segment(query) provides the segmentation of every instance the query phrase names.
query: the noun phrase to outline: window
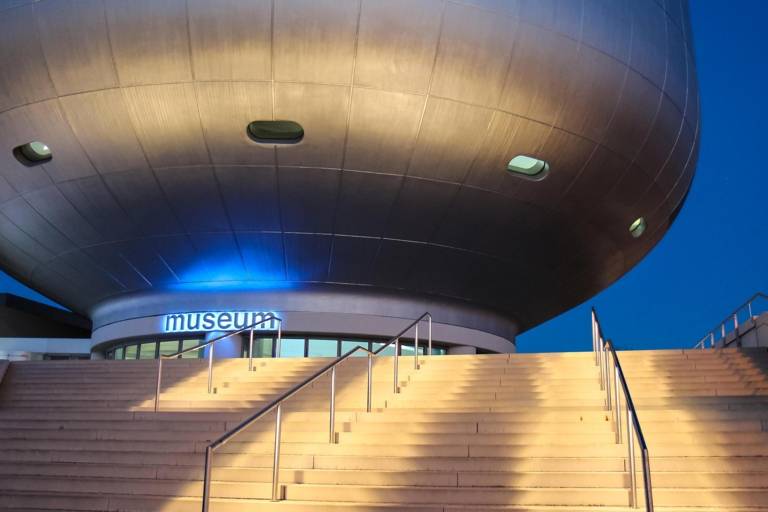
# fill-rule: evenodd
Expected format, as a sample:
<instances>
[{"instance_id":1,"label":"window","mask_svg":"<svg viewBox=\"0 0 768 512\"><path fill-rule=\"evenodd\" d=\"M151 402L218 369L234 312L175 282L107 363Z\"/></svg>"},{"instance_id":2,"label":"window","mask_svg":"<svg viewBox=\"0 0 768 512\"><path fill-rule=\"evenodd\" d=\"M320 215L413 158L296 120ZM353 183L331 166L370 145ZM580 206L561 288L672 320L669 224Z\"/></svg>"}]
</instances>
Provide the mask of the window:
<instances>
[{"instance_id":1,"label":"window","mask_svg":"<svg viewBox=\"0 0 768 512\"><path fill-rule=\"evenodd\" d=\"M380 356L393 356L395 353L395 344L393 343L376 355ZM384 346L386 342L372 342L372 349L374 352Z\"/></svg>"},{"instance_id":2,"label":"window","mask_svg":"<svg viewBox=\"0 0 768 512\"><path fill-rule=\"evenodd\" d=\"M179 351L179 340L173 340L169 341L161 341L159 344L159 355L166 356L174 354Z\"/></svg>"},{"instance_id":3,"label":"window","mask_svg":"<svg viewBox=\"0 0 768 512\"><path fill-rule=\"evenodd\" d=\"M199 339L184 339L181 343L181 350L183 350L194 347L202 343L203 340ZM185 358L192 359L202 358L204 350L203 349L195 351L191 351L181 355L181 358Z\"/></svg>"},{"instance_id":4,"label":"window","mask_svg":"<svg viewBox=\"0 0 768 512\"><path fill-rule=\"evenodd\" d=\"M247 132L250 138L256 142L270 144L294 144L300 142L304 136L304 131L303 127L294 121L282 120L276 120L274 121L254 121L249 124L247 128Z\"/></svg>"},{"instance_id":5,"label":"window","mask_svg":"<svg viewBox=\"0 0 768 512\"><path fill-rule=\"evenodd\" d=\"M305 353L304 349L305 345L305 338L282 338L279 357L304 357Z\"/></svg>"},{"instance_id":6,"label":"window","mask_svg":"<svg viewBox=\"0 0 768 512\"><path fill-rule=\"evenodd\" d=\"M274 341L272 337L254 337L253 344L254 358L273 358L273 343ZM243 357L248 357L249 346L250 342L249 338L246 334L243 339L243 352L242 350Z\"/></svg>"},{"instance_id":7,"label":"window","mask_svg":"<svg viewBox=\"0 0 768 512\"><path fill-rule=\"evenodd\" d=\"M639 238L645 231L647 226L644 217L639 217L630 225L629 230L631 236L635 238Z\"/></svg>"},{"instance_id":8,"label":"window","mask_svg":"<svg viewBox=\"0 0 768 512\"><path fill-rule=\"evenodd\" d=\"M156 350L157 344L154 342L150 342L148 343L142 343L139 347L139 359L152 359L156 358Z\"/></svg>"},{"instance_id":9,"label":"window","mask_svg":"<svg viewBox=\"0 0 768 512\"><path fill-rule=\"evenodd\" d=\"M33 141L17 147L13 149L13 154L19 162L26 166L38 165L46 162L52 160L52 153L48 145L39 141Z\"/></svg>"},{"instance_id":10,"label":"window","mask_svg":"<svg viewBox=\"0 0 768 512\"><path fill-rule=\"evenodd\" d=\"M310 339L308 341L308 357L338 357L338 341L335 339Z\"/></svg>"},{"instance_id":11,"label":"window","mask_svg":"<svg viewBox=\"0 0 768 512\"><path fill-rule=\"evenodd\" d=\"M531 157L523 155L517 155L508 162L507 171L518 176L535 181L543 180L549 172L549 166L547 162Z\"/></svg>"},{"instance_id":12,"label":"window","mask_svg":"<svg viewBox=\"0 0 768 512\"><path fill-rule=\"evenodd\" d=\"M137 357L137 352L138 346L136 345L130 345L125 347L125 359L136 359Z\"/></svg>"}]
</instances>

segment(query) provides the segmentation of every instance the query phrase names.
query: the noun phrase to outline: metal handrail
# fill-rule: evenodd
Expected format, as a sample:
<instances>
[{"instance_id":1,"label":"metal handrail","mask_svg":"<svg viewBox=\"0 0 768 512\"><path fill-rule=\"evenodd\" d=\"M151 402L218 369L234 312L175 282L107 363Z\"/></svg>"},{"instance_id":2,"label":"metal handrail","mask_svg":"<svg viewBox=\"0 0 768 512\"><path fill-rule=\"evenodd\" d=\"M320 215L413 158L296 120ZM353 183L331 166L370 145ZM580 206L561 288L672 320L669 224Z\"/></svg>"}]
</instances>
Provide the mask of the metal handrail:
<instances>
[{"instance_id":1,"label":"metal handrail","mask_svg":"<svg viewBox=\"0 0 768 512\"><path fill-rule=\"evenodd\" d=\"M747 309L749 319L753 319L753 303L760 299L768 300L768 295L761 292L757 292L729 314L725 316L723 320L714 327L693 346L694 349L700 349L704 350L708 340L710 348L715 348L716 344L716 333L720 332L720 338L723 342L723 347L727 346L731 343L726 343L726 336L730 331L726 331L726 326L732 321L734 328L734 332L738 333L739 325L739 313Z\"/></svg>"},{"instance_id":2,"label":"metal handrail","mask_svg":"<svg viewBox=\"0 0 768 512\"><path fill-rule=\"evenodd\" d=\"M248 367L250 372L253 367L253 349L254 331L256 327L267 322L271 322L276 321L278 325L277 332L276 350L278 357L280 352L282 332L282 319L271 313L260 320L243 328L229 332L212 339L207 342L167 355L160 354L158 358L158 370L156 382L156 390L154 405L154 411L158 413L159 407L163 360L168 359L177 358L182 355L194 351L198 351L210 346L208 357L208 372L207 391L212 394L213 386L212 376L214 347L217 342L232 336L248 331L250 331L249 350L249 360Z\"/></svg>"},{"instance_id":3,"label":"metal handrail","mask_svg":"<svg viewBox=\"0 0 768 512\"><path fill-rule=\"evenodd\" d=\"M398 366L400 338L415 326L414 345L415 350L414 367L419 370L418 346L419 342L418 327L423 320L428 320L428 355L432 355L432 315L427 312L416 319L374 352L358 345L323 367L276 398L247 418L238 425L209 444L205 451L202 511L209 512L212 461L214 451L228 442L234 437L276 408L272 482L272 501L280 501L279 484L279 474L282 410L282 403L287 400L325 374L330 370L331 376L329 415L329 443L335 443L335 388L336 367L359 350L368 354L367 369L367 385L366 412L372 412L372 359L394 343L395 347L394 360L394 393L399 393L398 378Z\"/></svg>"},{"instance_id":4,"label":"metal handrail","mask_svg":"<svg viewBox=\"0 0 768 512\"><path fill-rule=\"evenodd\" d=\"M635 436L640 447L641 452L646 512L653 512L654 508L653 503L649 451L629 388L613 342L604 338L603 332L597 316L596 310L592 307L592 333L596 364L600 366L601 388L606 391L606 405L608 410L612 412L616 426L616 444L622 444L621 425L621 396L619 390L623 393L626 410L626 421L631 503L631 507L638 508L635 451ZM613 366L613 372L607 354L610 353Z\"/></svg>"}]
</instances>

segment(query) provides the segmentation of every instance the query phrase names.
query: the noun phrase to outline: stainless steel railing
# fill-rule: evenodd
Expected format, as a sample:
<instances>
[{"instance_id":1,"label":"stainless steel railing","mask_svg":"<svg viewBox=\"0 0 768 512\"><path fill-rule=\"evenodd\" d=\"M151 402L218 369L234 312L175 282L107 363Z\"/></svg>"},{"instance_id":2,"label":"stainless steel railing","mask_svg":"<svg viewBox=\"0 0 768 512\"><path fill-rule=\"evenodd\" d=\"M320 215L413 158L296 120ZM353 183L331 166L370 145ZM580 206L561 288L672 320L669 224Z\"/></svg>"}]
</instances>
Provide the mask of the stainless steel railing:
<instances>
[{"instance_id":1,"label":"stainless steel railing","mask_svg":"<svg viewBox=\"0 0 768 512\"><path fill-rule=\"evenodd\" d=\"M696 343L693 348L705 349L708 344L710 348L715 348L718 342L721 341L724 348L731 343L726 341L727 335L733 332L739 335L740 317L744 320L744 313L746 313L746 321L753 320L761 312L768 311L768 295L758 292L743 303L727 316ZM760 302L765 303L766 308L760 308Z\"/></svg>"},{"instance_id":2,"label":"stainless steel railing","mask_svg":"<svg viewBox=\"0 0 768 512\"><path fill-rule=\"evenodd\" d=\"M277 329L276 352L279 358L281 344L282 330L282 319L272 314L268 314L259 321L237 330L231 331L199 345L185 349L170 355L164 355L160 354L158 360L158 370L156 382L156 391L154 405L154 411L158 412L159 408L162 374L163 360L175 358L179 357L183 354L201 350L210 346L208 357L208 369L207 390L209 394L213 392L213 360L215 343L235 335L250 331L248 365L249 371L253 369L253 350L254 332L255 328L268 322L277 322Z\"/></svg>"},{"instance_id":3,"label":"stainless steel railing","mask_svg":"<svg viewBox=\"0 0 768 512\"><path fill-rule=\"evenodd\" d=\"M373 352L361 346L355 347L320 369L257 411L235 427L208 445L205 452L202 511L209 512L211 476L213 457L215 451L271 411L276 409L271 498L275 502L281 500L279 479L280 453L283 403L325 374L330 372L329 417L329 443L335 443L335 405L336 383L336 367L358 351L367 352L367 372L366 410L371 413L372 403L372 359L391 345L395 345L393 363L394 393L399 393L398 367L400 340L405 334L414 328L414 367L419 370L419 326L423 321L428 321L428 355L432 355L432 316L427 312L422 315Z\"/></svg>"},{"instance_id":4,"label":"stainless steel railing","mask_svg":"<svg viewBox=\"0 0 768 512\"><path fill-rule=\"evenodd\" d=\"M595 356L595 364L600 367L600 386L606 393L606 408L612 413L616 428L616 444L622 444L622 421L621 400L623 394L626 418L626 439L628 451L628 466L630 485L630 506L640 508L637 492L637 475L635 451L635 441L639 445L641 453L645 507L647 512L653 512L654 508L653 503L649 453L648 449L626 379L613 343L605 339L595 309L592 307L592 329L593 349Z\"/></svg>"}]
</instances>

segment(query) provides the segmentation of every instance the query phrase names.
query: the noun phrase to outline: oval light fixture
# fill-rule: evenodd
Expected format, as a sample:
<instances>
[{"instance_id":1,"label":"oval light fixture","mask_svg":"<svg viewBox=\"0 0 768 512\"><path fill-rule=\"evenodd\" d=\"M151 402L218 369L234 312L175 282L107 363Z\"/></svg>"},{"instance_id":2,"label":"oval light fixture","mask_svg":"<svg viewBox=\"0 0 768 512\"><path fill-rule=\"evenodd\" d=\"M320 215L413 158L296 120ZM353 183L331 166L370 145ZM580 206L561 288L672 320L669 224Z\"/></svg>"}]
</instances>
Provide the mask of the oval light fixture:
<instances>
[{"instance_id":1,"label":"oval light fixture","mask_svg":"<svg viewBox=\"0 0 768 512\"><path fill-rule=\"evenodd\" d=\"M633 221L629 228L629 231L632 237L638 238L645 232L647 225L644 217L640 217Z\"/></svg>"},{"instance_id":2,"label":"oval light fixture","mask_svg":"<svg viewBox=\"0 0 768 512\"><path fill-rule=\"evenodd\" d=\"M19 146L13 149L13 153L17 160L24 165L29 166L37 165L52 160L52 153L50 147L45 143L38 141L32 141Z\"/></svg>"},{"instance_id":3,"label":"oval light fixture","mask_svg":"<svg viewBox=\"0 0 768 512\"><path fill-rule=\"evenodd\" d=\"M300 142L304 136L304 130L302 126L296 122L287 120L266 120L264 121L254 121L248 124L247 129L247 133L250 138L256 142L268 144L294 144Z\"/></svg>"},{"instance_id":4,"label":"oval light fixture","mask_svg":"<svg viewBox=\"0 0 768 512\"><path fill-rule=\"evenodd\" d=\"M538 181L543 179L549 174L549 164L542 160L532 157L524 155L517 155L508 162L507 171L518 176L531 180Z\"/></svg>"}]
</instances>

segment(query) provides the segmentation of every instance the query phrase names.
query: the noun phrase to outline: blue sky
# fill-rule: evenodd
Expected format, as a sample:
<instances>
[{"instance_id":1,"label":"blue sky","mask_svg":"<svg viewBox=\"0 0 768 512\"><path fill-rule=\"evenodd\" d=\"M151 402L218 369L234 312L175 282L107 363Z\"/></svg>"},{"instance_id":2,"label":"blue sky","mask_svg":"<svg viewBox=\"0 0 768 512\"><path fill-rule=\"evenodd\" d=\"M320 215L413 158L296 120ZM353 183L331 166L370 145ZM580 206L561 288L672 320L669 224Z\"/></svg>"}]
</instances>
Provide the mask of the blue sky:
<instances>
[{"instance_id":1,"label":"blue sky","mask_svg":"<svg viewBox=\"0 0 768 512\"><path fill-rule=\"evenodd\" d=\"M726 314L755 292L768 289L768 169L763 162L768 111L765 89L768 78L765 55L768 45L762 21L768 16L768 1L739 2L738 7L720 2L691 0L691 8L702 110L702 142L698 168L691 193L680 215L664 239L638 266L609 288L584 304L520 336L517 343L520 351L582 350L590 348L589 307L597 306L606 334L621 348L689 347ZM45 300L40 296L0 272L0 290Z\"/></svg>"}]
</instances>

